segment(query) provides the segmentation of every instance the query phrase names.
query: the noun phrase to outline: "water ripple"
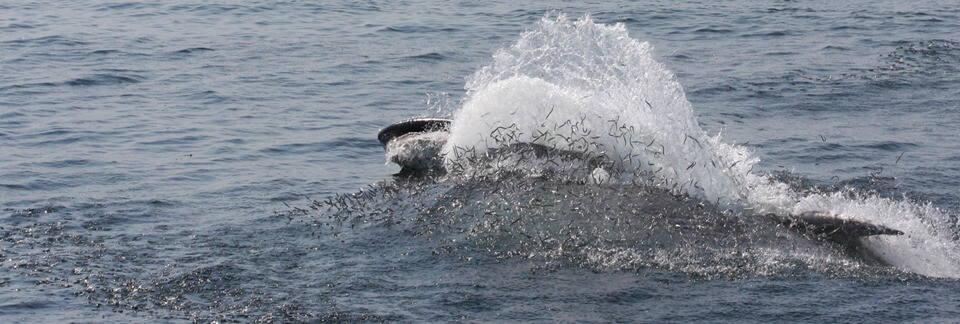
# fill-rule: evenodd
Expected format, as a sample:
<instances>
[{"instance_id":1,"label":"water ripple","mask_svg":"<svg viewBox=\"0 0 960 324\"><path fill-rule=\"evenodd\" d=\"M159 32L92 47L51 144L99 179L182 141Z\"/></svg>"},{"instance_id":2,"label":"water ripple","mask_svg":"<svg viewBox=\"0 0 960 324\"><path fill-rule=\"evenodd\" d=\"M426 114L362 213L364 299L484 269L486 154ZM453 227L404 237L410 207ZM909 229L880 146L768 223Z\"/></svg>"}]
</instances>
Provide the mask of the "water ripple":
<instances>
[{"instance_id":1,"label":"water ripple","mask_svg":"<svg viewBox=\"0 0 960 324\"><path fill-rule=\"evenodd\" d=\"M63 82L65 85L81 87L84 86L118 85L134 84L142 82L145 78L141 76L135 75L98 74L75 79Z\"/></svg>"}]
</instances>

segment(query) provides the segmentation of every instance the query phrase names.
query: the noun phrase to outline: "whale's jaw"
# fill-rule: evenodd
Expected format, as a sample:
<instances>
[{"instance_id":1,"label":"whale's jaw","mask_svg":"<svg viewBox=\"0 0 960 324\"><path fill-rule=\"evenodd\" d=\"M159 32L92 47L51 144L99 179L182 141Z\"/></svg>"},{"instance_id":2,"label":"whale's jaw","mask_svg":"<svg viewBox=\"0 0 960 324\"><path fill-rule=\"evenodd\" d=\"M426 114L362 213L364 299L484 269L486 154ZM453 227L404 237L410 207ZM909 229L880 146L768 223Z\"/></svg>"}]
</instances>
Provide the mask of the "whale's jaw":
<instances>
[{"instance_id":1,"label":"whale's jaw","mask_svg":"<svg viewBox=\"0 0 960 324\"><path fill-rule=\"evenodd\" d=\"M782 216L771 214L766 215L778 221L784 226L799 233L833 241L842 241L848 238L881 235L904 235L902 231L883 226L856 220L841 218L835 215L819 212L806 212L795 215Z\"/></svg>"},{"instance_id":2,"label":"whale's jaw","mask_svg":"<svg viewBox=\"0 0 960 324\"><path fill-rule=\"evenodd\" d=\"M443 172L443 164L441 151L446 141L448 133L441 131L435 131L433 132L421 132L409 133L394 137L393 139L386 143L385 147L387 160L401 166L401 173L406 174L420 174L428 172Z\"/></svg>"}]
</instances>

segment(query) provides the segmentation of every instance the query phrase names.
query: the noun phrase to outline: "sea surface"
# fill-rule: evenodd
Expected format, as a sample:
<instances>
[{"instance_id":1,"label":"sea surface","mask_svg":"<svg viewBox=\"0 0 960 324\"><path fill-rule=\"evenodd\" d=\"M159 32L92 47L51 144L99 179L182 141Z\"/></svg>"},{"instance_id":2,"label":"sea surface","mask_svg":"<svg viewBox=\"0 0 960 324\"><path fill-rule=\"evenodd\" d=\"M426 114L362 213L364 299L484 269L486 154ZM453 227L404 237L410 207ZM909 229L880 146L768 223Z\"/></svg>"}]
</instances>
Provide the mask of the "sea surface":
<instances>
[{"instance_id":1,"label":"sea surface","mask_svg":"<svg viewBox=\"0 0 960 324\"><path fill-rule=\"evenodd\" d=\"M577 322L954 322L960 313L960 4L940 1L885 2L827 1L276 1L13 1L0 2L0 322ZM412 117L444 117L454 119L443 155L448 174L410 178L399 176L375 136L381 128ZM904 234L835 242L789 230L766 215L788 215L816 211L902 230ZM511 142L534 142L613 161L601 167L528 161L495 150Z\"/></svg>"}]
</instances>

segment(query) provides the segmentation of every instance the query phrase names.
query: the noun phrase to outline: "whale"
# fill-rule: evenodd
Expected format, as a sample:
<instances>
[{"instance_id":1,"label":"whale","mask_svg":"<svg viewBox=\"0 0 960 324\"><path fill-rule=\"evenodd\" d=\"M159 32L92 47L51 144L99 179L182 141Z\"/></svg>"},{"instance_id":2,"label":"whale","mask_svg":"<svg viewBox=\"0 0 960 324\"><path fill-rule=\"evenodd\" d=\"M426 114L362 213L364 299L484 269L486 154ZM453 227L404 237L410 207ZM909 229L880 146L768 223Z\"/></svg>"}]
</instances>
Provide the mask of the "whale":
<instances>
[{"instance_id":1,"label":"whale","mask_svg":"<svg viewBox=\"0 0 960 324\"><path fill-rule=\"evenodd\" d=\"M383 147L389 160L402 168L397 175L405 177L415 177L436 174L441 174L445 172L441 150L446 141L452 120L444 118L414 118L395 123L381 129L376 136ZM796 214L780 215L769 213L760 215L788 229L807 237L829 241L850 246L856 238L880 235L905 235L902 231L885 226L855 219L844 218L839 215L820 211L808 211ZM579 159L591 166L601 166L605 163L597 157L584 157L583 153L556 149L533 143L514 143L502 148L489 151L486 155L505 154L530 154L537 157L557 157L568 160Z\"/></svg>"}]
</instances>

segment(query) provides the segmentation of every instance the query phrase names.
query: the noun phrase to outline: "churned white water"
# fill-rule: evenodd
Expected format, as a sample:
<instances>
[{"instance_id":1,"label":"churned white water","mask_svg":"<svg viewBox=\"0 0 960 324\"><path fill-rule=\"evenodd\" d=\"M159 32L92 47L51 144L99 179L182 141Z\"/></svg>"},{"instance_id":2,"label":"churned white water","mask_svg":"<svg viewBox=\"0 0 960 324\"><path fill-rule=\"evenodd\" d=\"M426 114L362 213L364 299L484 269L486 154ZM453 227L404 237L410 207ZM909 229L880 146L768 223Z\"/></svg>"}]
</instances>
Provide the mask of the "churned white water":
<instances>
[{"instance_id":1,"label":"churned white water","mask_svg":"<svg viewBox=\"0 0 960 324\"><path fill-rule=\"evenodd\" d=\"M493 63L477 71L468 82L462 108L455 112L449 138L443 149L448 164L460 162L465 152L480 153L515 143L535 143L561 150L580 152L593 156L603 156L612 161L621 182L634 182L671 189L678 194L687 194L732 210L756 213L798 214L807 211L820 211L900 229L909 234L902 236L868 238L869 246L885 261L913 272L931 276L960 277L960 250L945 228L937 228L947 217L938 209L903 200L795 191L785 184L752 171L759 160L746 147L726 143L719 134L710 136L699 125L696 114L675 75L654 59L651 44L631 38L623 24L598 24L588 17L572 19L561 14L543 18L535 28L524 32L514 44L496 52Z\"/></svg>"}]
</instances>

